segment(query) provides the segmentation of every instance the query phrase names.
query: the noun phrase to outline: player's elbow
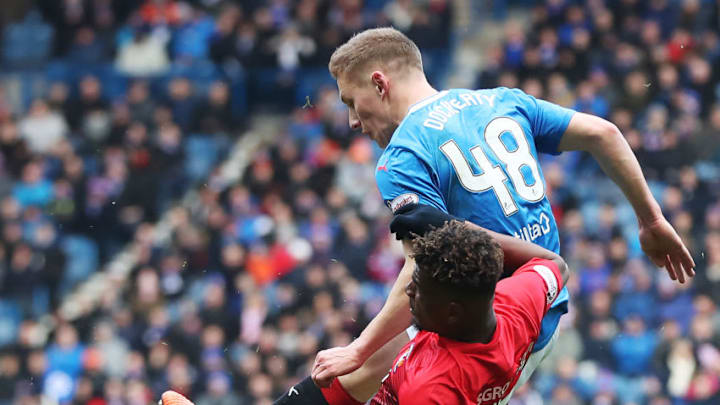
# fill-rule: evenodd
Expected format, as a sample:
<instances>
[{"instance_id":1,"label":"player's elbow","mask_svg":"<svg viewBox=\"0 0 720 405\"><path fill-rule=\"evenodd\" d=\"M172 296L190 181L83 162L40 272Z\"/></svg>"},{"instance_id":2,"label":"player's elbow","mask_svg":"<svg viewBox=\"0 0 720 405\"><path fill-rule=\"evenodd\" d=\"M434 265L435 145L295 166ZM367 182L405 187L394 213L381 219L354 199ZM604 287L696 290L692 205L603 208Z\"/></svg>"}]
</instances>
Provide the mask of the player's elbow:
<instances>
[{"instance_id":1,"label":"player's elbow","mask_svg":"<svg viewBox=\"0 0 720 405\"><path fill-rule=\"evenodd\" d=\"M559 146L559 150L581 150L591 152L601 152L608 149L609 145L622 138L622 134L616 125L600 117L589 114L581 113L577 113L572 119L565 134L562 139Z\"/></svg>"},{"instance_id":2,"label":"player's elbow","mask_svg":"<svg viewBox=\"0 0 720 405\"><path fill-rule=\"evenodd\" d=\"M565 261L561 256L557 255L551 260L557 265L559 271L560 271L563 282L563 285L565 285L569 279L570 275L570 272L569 267Z\"/></svg>"},{"instance_id":3,"label":"player's elbow","mask_svg":"<svg viewBox=\"0 0 720 405\"><path fill-rule=\"evenodd\" d=\"M596 121L593 126L593 130L589 132L587 139L587 147L591 152L594 150L607 148L607 144L612 144L624 137L618 127L613 123L598 117L595 117Z\"/></svg>"},{"instance_id":4,"label":"player's elbow","mask_svg":"<svg viewBox=\"0 0 720 405\"><path fill-rule=\"evenodd\" d=\"M615 124L611 122L606 120L602 120L602 125L598 129L599 137L603 139L622 137L622 134L619 128Z\"/></svg>"}]
</instances>

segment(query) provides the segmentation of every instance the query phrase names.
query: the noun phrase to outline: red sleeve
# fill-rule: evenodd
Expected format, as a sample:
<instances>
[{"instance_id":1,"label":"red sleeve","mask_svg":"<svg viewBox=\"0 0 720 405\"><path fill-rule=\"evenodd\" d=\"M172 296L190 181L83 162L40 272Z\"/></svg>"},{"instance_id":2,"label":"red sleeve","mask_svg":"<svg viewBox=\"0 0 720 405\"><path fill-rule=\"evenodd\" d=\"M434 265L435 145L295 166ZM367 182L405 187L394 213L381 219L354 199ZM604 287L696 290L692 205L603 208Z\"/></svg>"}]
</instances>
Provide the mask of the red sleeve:
<instances>
[{"instance_id":1,"label":"red sleeve","mask_svg":"<svg viewBox=\"0 0 720 405\"><path fill-rule=\"evenodd\" d=\"M502 280L496 285L496 302L518 306L524 312L530 315L530 320L538 332L542 319L547 311L558 295L563 286L562 275L556 264L550 260L536 258L531 260L514 272L512 276Z\"/></svg>"}]
</instances>

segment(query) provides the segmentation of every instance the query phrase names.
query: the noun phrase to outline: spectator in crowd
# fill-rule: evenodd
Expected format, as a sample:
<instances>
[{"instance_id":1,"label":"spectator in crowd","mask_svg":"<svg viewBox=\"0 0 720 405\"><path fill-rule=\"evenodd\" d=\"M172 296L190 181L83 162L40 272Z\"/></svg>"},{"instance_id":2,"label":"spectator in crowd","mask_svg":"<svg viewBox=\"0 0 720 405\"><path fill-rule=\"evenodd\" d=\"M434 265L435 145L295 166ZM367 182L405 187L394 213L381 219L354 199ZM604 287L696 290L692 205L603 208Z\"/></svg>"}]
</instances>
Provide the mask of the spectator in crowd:
<instances>
[{"instance_id":1,"label":"spectator in crowd","mask_svg":"<svg viewBox=\"0 0 720 405\"><path fill-rule=\"evenodd\" d=\"M169 67L169 62L165 45L157 36L151 34L148 28L142 27L133 34L132 40L121 46L118 52L116 62L116 66L118 70L130 76L145 77L156 75L165 72Z\"/></svg>"},{"instance_id":2,"label":"spectator in crowd","mask_svg":"<svg viewBox=\"0 0 720 405\"><path fill-rule=\"evenodd\" d=\"M34 153L47 153L67 136L68 129L68 125L64 116L49 109L47 103L41 99L37 99L33 104L27 117L20 121L18 125L21 135L25 140L30 150Z\"/></svg>"},{"instance_id":3,"label":"spectator in crowd","mask_svg":"<svg viewBox=\"0 0 720 405\"><path fill-rule=\"evenodd\" d=\"M211 84L208 94L208 100L197 106L193 114L193 119L192 128L195 133L202 134L227 134L232 132L237 129L238 120L231 108L230 103L230 90L227 84L219 81Z\"/></svg>"}]
</instances>

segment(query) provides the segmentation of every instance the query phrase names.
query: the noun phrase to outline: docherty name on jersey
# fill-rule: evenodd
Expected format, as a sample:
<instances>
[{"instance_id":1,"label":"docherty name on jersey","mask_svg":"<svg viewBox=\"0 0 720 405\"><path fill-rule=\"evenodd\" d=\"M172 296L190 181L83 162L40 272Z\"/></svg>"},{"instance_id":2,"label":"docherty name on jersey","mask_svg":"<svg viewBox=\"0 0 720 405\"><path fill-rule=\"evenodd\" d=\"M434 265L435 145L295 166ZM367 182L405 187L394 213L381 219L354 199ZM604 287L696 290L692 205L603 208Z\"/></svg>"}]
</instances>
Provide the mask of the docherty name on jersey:
<instances>
[{"instance_id":1,"label":"docherty name on jersey","mask_svg":"<svg viewBox=\"0 0 720 405\"><path fill-rule=\"evenodd\" d=\"M472 105L486 105L490 107L494 107L495 94L481 94L478 92L472 92L470 93L463 93L452 99L441 101L431 109L423 123L425 127L431 128L443 131L445 123L451 118L457 114L463 109Z\"/></svg>"}]
</instances>

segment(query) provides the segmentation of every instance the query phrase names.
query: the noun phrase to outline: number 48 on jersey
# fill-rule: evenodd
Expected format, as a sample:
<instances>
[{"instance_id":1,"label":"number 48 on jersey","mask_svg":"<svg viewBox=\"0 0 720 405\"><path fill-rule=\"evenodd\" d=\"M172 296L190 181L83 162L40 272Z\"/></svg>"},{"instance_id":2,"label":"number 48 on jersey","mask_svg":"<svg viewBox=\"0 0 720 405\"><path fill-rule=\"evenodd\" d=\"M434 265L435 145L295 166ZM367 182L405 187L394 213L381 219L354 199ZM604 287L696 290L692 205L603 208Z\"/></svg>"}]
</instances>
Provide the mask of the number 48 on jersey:
<instances>
[{"instance_id":1,"label":"number 48 on jersey","mask_svg":"<svg viewBox=\"0 0 720 405\"><path fill-rule=\"evenodd\" d=\"M472 192L482 192L492 189L496 196L505 215L509 216L518 211L518 207L508 188L508 175L518 196L530 202L540 201L545 196L545 188L544 183L541 179L538 163L533 155L522 128L515 120L507 117L500 117L491 121L486 127L483 135L486 143L501 162L502 166L492 164L480 145L475 146L470 149L470 153L482 170L482 174L475 174L465 156L458 145L454 140L450 140L441 145L440 149L452 164L460 182L465 189ZM502 134L509 134L517 146L513 151L502 140ZM523 167L530 171L529 175L533 181L528 182L522 172Z\"/></svg>"}]
</instances>

